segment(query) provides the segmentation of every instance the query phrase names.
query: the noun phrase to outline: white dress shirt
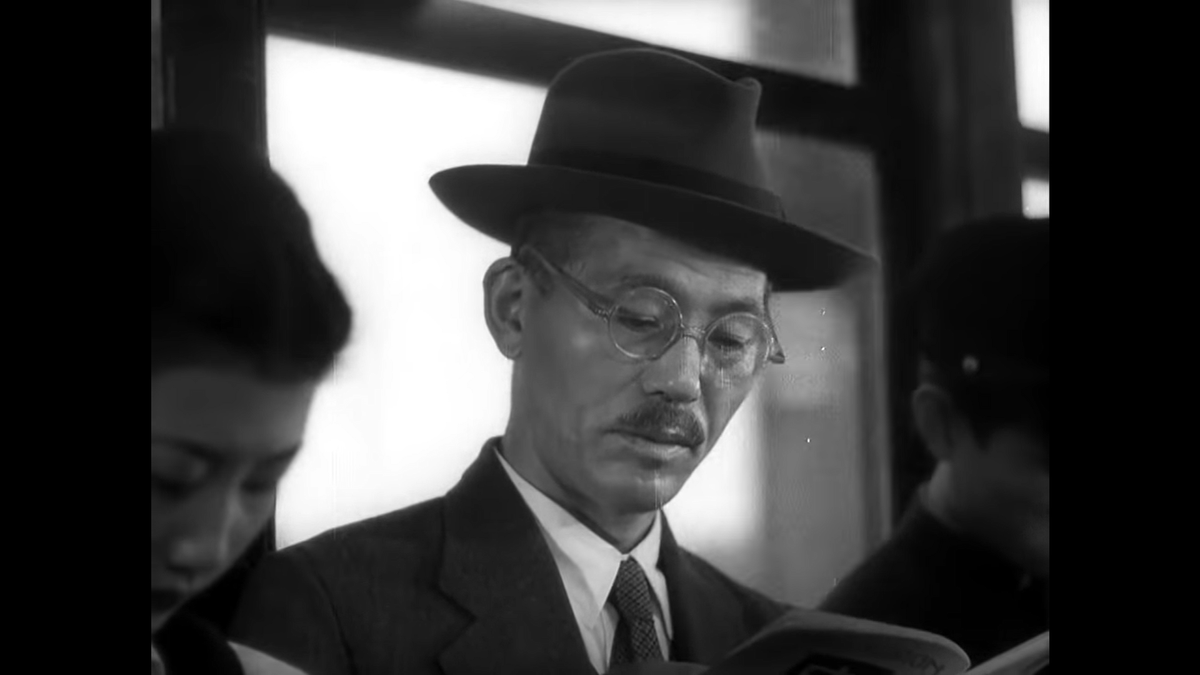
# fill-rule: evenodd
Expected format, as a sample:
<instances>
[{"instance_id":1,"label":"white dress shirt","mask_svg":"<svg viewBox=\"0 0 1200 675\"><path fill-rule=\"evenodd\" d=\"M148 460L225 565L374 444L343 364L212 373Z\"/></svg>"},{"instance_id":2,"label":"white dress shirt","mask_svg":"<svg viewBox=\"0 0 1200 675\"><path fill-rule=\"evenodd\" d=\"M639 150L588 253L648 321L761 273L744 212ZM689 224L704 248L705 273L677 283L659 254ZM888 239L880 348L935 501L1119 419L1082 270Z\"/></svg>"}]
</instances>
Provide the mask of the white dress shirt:
<instances>
[{"instance_id":1,"label":"white dress shirt","mask_svg":"<svg viewBox=\"0 0 1200 675\"><path fill-rule=\"evenodd\" d=\"M607 602L621 562L630 556L640 565L648 580L656 601L655 626L664 659L669 658L669 644L673 633L665 575L657 568L662 532L661 513L657 514L651 529L641 542L628 554L623 554L519 475L497 450L497 456L509 477L534 515L553 555L591 662L599 674L607 672L618 618L617 610Z\"/></svg>"}]
</instances>

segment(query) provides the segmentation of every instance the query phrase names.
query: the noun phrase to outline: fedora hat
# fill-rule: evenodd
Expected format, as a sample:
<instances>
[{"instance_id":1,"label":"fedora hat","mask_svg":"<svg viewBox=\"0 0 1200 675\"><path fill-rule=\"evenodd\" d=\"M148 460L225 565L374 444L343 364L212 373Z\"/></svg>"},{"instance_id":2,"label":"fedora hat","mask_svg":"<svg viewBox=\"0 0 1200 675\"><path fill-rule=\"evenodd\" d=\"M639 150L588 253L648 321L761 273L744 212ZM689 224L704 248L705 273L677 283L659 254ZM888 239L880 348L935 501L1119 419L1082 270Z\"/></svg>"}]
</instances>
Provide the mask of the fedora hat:
<instances>
[{"instance_id":1,"label":"fedora hat","mask_svg":"<svg viewBox=\"0 0 1200 675\"><path fill-rule=\"evenodd\" d=\"M873 260L855 247L786 219L781 199L768 185L767 173L755 143L755 122L761 87L753 78L735 82L682 57L652 49L626 49L589 55L572 62L550 83L527 165L469 165L444 170L431 177L430 186L443 204L463 222L511 246L520 215L543 210L594 213L626 220L741 261L765 272L776 290L812 290L837 285Z\"/></svg>"}]
</instances>

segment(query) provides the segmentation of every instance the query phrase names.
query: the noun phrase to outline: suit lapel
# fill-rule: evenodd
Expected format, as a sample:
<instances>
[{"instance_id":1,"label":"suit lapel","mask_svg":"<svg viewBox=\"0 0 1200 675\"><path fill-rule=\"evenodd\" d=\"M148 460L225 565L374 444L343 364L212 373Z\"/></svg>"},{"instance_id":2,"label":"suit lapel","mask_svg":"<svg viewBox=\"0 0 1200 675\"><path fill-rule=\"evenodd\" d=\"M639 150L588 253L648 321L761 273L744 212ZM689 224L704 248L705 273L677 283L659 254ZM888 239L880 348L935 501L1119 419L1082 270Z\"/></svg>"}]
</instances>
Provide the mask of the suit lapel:
<instances>
[{"instance_id":1,"label":"suit lapel","mask_svg":"<svg viewBox=\"0 0 1200 675\"><path fill-rule=\"evenodd\" d=\"M686 555L676 542L664 518L663 537L659 564L667 581L673 627L672 660L706 664L716 663L747 637L747 630L743 620L741 603L725 585L715 582L698 567L694 559Z\"/></svg>"},{"instance_id":2,"label":"suit lapel","mask_svg":"<svg viewBox=\"0 0 1200 675\"><path fill-rule=\"evenodd\" d=\"M473 623L441 653L440 662L447 675L468 675L488 673L594 673L556 565L534 518L493 453L494 442L489 442L457 486L447 494L445 502L445 539L439 582L442 591L475 617Z\"/></svg>"}]
</instances>

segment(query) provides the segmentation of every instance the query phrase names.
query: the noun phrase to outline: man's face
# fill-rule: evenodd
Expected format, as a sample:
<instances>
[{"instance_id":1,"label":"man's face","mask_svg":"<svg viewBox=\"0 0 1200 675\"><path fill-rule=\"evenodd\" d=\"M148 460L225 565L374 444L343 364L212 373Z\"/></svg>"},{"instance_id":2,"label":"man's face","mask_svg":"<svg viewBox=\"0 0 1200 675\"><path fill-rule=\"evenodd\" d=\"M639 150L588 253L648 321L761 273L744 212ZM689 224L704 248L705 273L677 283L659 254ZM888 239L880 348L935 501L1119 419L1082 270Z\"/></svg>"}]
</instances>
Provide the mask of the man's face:
<instances>
[{"instance_id":1,"label":"man's face","mask_svg":"<svg viewBox=\"0 0 1200 675\"><path fill-rule=\"evenodd\" d=\"M610 338L606 324L559 283L552 283L548 293L538 293L530 283L522 314L521 355L516 364L514 386L514 433L533 456L524 458L536 485L578 510L619 515L650 512L670 502L710 450L760 375L732 383L703 368L700 344L683 337L658 359L639 362L618 351ZM597 218L581 257L568 271L589 288L612 299L631 287L649 285L667 292L678 302L687 325L701 329L730 312L752 310L765 318L766 277L761 272L681 243L646 228L613 219Z\"/></svg>"},{"instance_id":2,"label":"man's face","mask_svg":"<svg viewBox=\"0 0 1200 675\"><path fill-rule=\"evenodd\" d=\"M962 483L962 489L972 493L972 501L980 507L980 515L991 522L991 529L1007 549L1020 558L1023 565L1041 576L1048 576L1049 542L1049 473L1048 463L1049 441L1045 435L1027 426L1012 424L997 429L984 441L955 455L955 475Z\"/></svg>"}]
</instances>

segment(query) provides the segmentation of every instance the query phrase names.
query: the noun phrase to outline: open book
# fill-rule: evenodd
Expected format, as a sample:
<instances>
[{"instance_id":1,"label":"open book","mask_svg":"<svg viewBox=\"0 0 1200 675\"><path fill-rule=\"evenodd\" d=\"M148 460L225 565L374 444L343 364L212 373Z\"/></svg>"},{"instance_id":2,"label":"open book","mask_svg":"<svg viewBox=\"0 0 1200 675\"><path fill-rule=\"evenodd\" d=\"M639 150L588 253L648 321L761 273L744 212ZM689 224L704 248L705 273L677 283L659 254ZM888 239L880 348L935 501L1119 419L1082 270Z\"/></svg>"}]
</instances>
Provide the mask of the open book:
<instances>
[{"instance_id":1,"label":"open book","mask_svg":"<svg viewBox=\"0 0 1200 675\"><path fill-rule=\"evenodd\" d=\"M1049 632L969 671L969 659L962 649L946 638L922 631L816 611L794 611L783 616L735 650L720 663L704 671L705 675L1035 675L1049 663Z\"/></svg>"},{"instance_id":2,"label":"open book","mask_svg":"<svg viewBox=\"0 0 1200 675\"><path fill-rule=\"evenodd\" d=\"M968 675L1040 675L1049 665L1049 633L1048 631L968 671Z\"/></svg>"}]
</instances>

